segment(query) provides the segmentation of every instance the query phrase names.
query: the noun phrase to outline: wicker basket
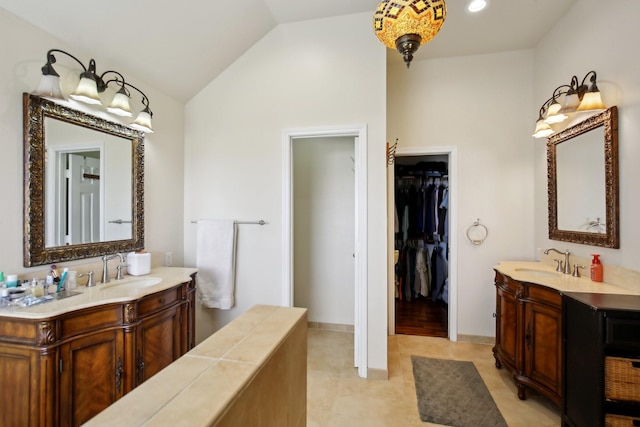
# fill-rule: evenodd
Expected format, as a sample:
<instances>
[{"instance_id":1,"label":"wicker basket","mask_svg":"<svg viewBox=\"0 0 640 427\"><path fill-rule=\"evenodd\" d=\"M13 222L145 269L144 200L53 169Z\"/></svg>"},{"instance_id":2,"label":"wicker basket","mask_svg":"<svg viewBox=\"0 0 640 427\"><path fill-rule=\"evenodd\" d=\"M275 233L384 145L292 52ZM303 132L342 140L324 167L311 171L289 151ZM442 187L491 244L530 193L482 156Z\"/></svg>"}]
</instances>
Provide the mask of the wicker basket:
<instances>
[{"instance_id":1,"label":"wicker basket","mask_svg":"<svg viewBox=\"0 0 640 427\"><path fill-rule=\"evenodd\" d=\"M640 422L640 418L630 417L620 415L606 414L605 419L605 427L633 427L639 425L636 423ZM634 421L636 422L634 425Z\"/></svg>"},{"instance_id":2,"label":"wicker basket","mask_svg":"<svg viewBox=\"0 0 640 427\"><path fill-rule=\"evenodd\" d=\"M631 359L615 357L605 357L605 398L613 400L632 401L636 401L640 402L640 359Z\"/></svg>"}]
</instances>

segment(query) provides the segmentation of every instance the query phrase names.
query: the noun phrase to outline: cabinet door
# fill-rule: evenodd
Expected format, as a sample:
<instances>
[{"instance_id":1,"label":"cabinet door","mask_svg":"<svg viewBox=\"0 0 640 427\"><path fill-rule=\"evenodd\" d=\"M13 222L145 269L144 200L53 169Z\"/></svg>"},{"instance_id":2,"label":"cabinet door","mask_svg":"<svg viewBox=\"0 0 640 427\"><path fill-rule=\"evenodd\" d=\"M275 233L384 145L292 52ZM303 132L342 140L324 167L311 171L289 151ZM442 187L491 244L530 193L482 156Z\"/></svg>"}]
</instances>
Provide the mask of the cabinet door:
<instances>
[{"instance_id":1,"label":"cabinet door","mask_svg":"<svg viewBox=\"0 0 640 427\"><path fill-rule=\"evenodd\" d=\"M525 303L525 375L531 380L545 388L558 403L561 392L561 351L562 339L561 310L537 303Z\"/></svg>"},{"instance_id":2,"label":"cabinet door","mask_svg":"<svg viewBox=\"0 0 640 427\"><path fill-rule=\"evenodd\" d=\"M182 311L184 304L178 304L142 319L138 331L138 347L136 351L137 373L137 384L142 383L181 356L183 352L181 352L183 339L182 333L183 317Z\"/></svg>"},{"instance_id":3,"label":"cabinet door","mask_svg":"<svg viewBox=\"0 0 640 427\"><path fill-rule=\"evenodd\" d=\"M517 301L514 293L498 285L497 289L496 310L496 346L495 351L500 359L501 363L507 363L513 368L517 368L518 352L517 315ZM500 362L496 361L497 365Z\"/></svg>"},{"instance_id":4,"label":"cabinet door","mask_svg":"<svg viewBox=\"0 0 640 427\"><path fill-rule=\"evenodd\" d=\"M76 339L61 346L59 363L60 377L60 426L79 426L120 398L123 394L123 378L124 372L123 361L124 333L120 328L96 333Z\"/></svg>"},{"instance_id":5,"label":"cabinet door","mask_svg":"<svg viewBox=\"0 0 640 427\"><path fill-rule=\"evenodd\" d=\"M0 349L0 378L2 382L0 389L0 426L51 426L55 425L53 412L55 404L55 396L52 396L56 373L54 369L56 356L55 352L40 352L36 350L2 345Z\"/></svg>"}]
</instances>

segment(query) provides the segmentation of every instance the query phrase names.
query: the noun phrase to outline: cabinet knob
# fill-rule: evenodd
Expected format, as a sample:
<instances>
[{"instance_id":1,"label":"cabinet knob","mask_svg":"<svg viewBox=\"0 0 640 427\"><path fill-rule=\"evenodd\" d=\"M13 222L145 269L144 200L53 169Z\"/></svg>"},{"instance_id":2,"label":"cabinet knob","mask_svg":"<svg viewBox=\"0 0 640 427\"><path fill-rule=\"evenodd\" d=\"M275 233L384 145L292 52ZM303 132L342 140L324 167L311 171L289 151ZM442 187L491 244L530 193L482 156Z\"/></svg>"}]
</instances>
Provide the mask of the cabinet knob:
<instances>
[{"instance_id":1,"label":"cabinet knob","mask_svg":"<svg viewBox=\"0 0 640 427\"><path fill-rule=\"evenodd\" d=\"M492 313L492 317L495 318L497 318L497 313L493 312L495 313Z\"/></svg>"},{"instance_id":2,"label":"cabinet knob","mask_svg":"<svg viewBox=\"0 0 640 427\"><path fill-rule=\"evenodd\" d=\"M160 301L160 303L164 304L165 302L165 298L161 298Z\"/></svg>"}]
</instances>

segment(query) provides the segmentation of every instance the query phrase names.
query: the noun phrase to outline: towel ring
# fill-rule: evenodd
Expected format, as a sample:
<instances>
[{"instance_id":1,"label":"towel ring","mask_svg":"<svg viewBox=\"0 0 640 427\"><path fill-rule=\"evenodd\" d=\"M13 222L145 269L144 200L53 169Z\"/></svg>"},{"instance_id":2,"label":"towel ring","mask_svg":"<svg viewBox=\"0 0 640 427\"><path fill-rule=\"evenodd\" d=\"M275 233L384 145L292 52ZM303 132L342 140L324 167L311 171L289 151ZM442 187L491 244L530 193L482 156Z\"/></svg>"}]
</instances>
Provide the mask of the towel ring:
<instances>
[{"instance_id":1,"label":"towel ring","mask_svg":"<svg viewBox=\"0 0 640 427\"><path fill-rule=\"evenodd\" d=\"M469 241L475 245L479 245L484 242L488 235L488 231L487 227L480 223L478 218L466 231L466 236Z\"/></svg>"}]
</instances>

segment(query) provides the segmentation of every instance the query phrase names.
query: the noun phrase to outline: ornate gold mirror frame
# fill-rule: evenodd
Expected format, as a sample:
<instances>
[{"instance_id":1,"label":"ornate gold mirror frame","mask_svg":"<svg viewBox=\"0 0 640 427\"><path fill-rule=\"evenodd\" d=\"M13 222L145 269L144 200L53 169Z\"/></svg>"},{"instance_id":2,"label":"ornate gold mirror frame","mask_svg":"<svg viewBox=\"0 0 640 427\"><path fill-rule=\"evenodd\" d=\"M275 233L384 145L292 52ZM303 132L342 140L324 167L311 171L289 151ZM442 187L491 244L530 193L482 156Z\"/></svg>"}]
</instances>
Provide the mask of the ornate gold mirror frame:
<instances>
[{"instance_id":1,"label":"ornate gold mirror frame","mask_svg":"<svg viewBox=\"0 0 640 427\"><path fill-rule=\"evenodd\" d=\"M24 132L24 266L26 267L100 256L120 252L125 252L143 249L144 245L144 133L137 131L126 126L108 121L70 108L36 96L25 93L23 97ZM118 240L50 247L45 246L45 133L45 117L62 121L72 126L79 126L123 138L131 141L132 169L131 191L132 197L132 238L127 240Z\"/></svg>"},{"instance_id":2,"label":"ornate gold mirror frame","mask_svg":"<svg viewBox=\"0 0 640 427\"><path fill-rule=\"evenodd\" d=\"M619 182L618 159L618 120L617 107L614 106L575 125L549 138L547 144L548 205L549 239L610 248L619 248ZM605 195L605 233L598 233L569 230L562 230L558 228L558 195L557 180L558 170L556 149L559 144L567 142L598 127L603 127L604 133L603 149L604 153L604 182ZM571 202L581 202L577 200Z\"/></svg>"}]
</instances>

